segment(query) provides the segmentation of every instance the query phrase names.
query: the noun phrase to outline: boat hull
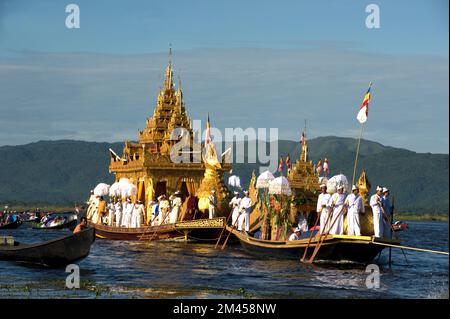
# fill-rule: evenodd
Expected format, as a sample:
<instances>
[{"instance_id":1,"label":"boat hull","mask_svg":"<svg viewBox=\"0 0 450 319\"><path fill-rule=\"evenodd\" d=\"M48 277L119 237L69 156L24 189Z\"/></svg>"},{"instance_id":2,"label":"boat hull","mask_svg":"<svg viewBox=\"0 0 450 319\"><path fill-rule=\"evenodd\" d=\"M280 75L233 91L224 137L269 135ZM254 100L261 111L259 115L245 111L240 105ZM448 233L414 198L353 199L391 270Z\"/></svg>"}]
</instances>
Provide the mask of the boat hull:
<instances>
[{"instance_id":1,"label":"boat hull","mask_svg":"<svg viewBox=\"0 0 450 319\"><path fill-rule=\"evenodd\" d=\"M16 222L13 222L0 226L0 229L16 229L21 226L22 222L18 220L14 221Z\"/></svg>"},{"instance_id":2,"label":"boat hull","mask_svg":"<svg viewBox=\"0 0 450 319\"><path fill-rule=\"evenodd\" d=\"M72 220L67 222L60 225L47 227L42 227L38 226L41 224L34 223L32 227L32 229L48 230L57 229L64 229L66 228L70 230L74 230L78 222L78 220L74 219Z\"/></svg>"},{"instance_id":3,"label":"boat hull","mask_svg":"<svg viewBox=\"0 0 450 319\"><path fill-rule=\"evenodd\" d=\"M341 235L337 236L329 235L322 242L314 261L346 261L358 263L370 263L386 247L373 242L393 244L399 244L399 240L374 238L373 236L351 236ZM302 258L306 248L308 247L305 261L310 258L319 242L318 237L314 238L308 246L308 239L298 240L299 241L276 242L264 240L259 240L240 233L232 229L233 234L238 238L244 250L251 254L265 258L292 259L300 260Z\"/></svg>"},{"instance_id":4,"label":"boat hull","mask_svg":"<svg viewBox=\"0 0 450 319\"><path fill-rule=\"evenodd\" d=\"M168 224L157 226L134 228L116 227L90 223L88 224L96 229L96 235L98 238L114 240L142 240L146 241L161 240L177 239L204 242L213 242L217 240L225 224L225 217L218 217L220 218L194 220L190 221L185 221L174 224Z\"/></svg>"},{"instance_id":5,"label":"boat hull","mask_svg":"<svg viewBox=\"0 0 450 319\"><path fill-rule=\"evenodd\" d=\"M81 232L46 242L37 244L21 244L16 242L14 246L0 246L0 260L5 260L23 262L37 264L49 267L56 267L65 266L80 260L88 256L91 246L95 239L95 229L90 227Z\"/></svg>"}]
</instances>

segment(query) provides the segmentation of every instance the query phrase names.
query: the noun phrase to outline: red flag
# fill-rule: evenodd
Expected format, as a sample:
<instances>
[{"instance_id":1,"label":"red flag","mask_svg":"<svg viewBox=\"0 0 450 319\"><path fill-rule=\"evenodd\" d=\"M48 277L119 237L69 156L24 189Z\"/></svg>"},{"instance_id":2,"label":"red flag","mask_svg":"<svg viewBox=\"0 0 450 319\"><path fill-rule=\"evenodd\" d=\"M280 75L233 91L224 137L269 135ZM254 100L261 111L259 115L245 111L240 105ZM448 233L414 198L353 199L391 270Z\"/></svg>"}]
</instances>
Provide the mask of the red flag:
<instances>
[{"instance_id":1,"label":"red flag","mask_svg":"<svg viewBox=\"0 0 450 319\"><path fill-rule=\"evenodd\" d=\"M329 169L328 162L327 158L325 158L323 166L324 173L328 173Z\"/></svg>"},{"instance_id":2,"label":"red flag","mask_svg":"<svg viewBox=\"0 0 450 319\"><path fill-rule=\"evenodd\" d=\"M278 170L280 172L284 171L283 170L283 159L281 156L280 158Z\"/></svg>"},{"instance_id":3,"label":"red flag","mask_svg":"<svg viewBox=\"0 0 450 319\"><path fill-rule=\"evenodd\" d=\"M286 156L286 160L285 162L288 169L290 170L292 166L291 165L290 154L288 154L287 158Z\"/></svg>"},{"instance_id":4,"label":"red flag","mask_svg":"<svg viewBox=\"0 0 450 319\"><path fill-rule=\"evenodd\" d=\"M305 137L304 132L302 132L301 139L300 138L300 143L303 145L305 141Z\"/></svg>"},{"instance_id":5,"label":"red flag","mask_svg":"<svg viewBox=\"0 0 450 319\"><path fill-rule=\"evenodd\" d=\"M320 176L320 174L322 170L322 162L320 158L319 160L316 167L316 171Z\"/></svg>"}]
</instances>

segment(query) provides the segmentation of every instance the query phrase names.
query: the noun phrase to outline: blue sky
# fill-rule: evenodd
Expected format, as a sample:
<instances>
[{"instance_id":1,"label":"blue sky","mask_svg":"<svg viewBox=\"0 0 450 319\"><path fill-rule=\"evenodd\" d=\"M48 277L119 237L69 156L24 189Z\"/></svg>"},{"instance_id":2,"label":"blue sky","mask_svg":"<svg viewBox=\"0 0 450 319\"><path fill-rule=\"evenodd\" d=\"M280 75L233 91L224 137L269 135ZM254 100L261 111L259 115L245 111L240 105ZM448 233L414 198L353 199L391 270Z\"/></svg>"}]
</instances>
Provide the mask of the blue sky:
<instances>
[{"instance_id":1,"label":"blue sky","mask_svg":"<svg viewBox=\"0 0 450 319\"><path fill-rule=\"evenodd\" d=\"M102 141L118 141L135 138L138 129L145 125L145 117L151 114L167 60L168 43L173 45L175 70L181 73L186 101L191 118L202 119L209 110L214 125L221 129L228 127L279 127L281 138L297 140L305 118L308 118L309 136L335 135L357 137L358 125L354 117L369 81L374 82L372 103L364 137L384 144L425 152L448 153L448 1L169 1L44 1L0 0L0 144L20 144L45 139L69 138ZM65 6L70 3L78 4L81 11L81 29L65 28ZM365 28L366 6L371 3L379 4L381 16L381 29Z\"/></svg>"}]
</instances>

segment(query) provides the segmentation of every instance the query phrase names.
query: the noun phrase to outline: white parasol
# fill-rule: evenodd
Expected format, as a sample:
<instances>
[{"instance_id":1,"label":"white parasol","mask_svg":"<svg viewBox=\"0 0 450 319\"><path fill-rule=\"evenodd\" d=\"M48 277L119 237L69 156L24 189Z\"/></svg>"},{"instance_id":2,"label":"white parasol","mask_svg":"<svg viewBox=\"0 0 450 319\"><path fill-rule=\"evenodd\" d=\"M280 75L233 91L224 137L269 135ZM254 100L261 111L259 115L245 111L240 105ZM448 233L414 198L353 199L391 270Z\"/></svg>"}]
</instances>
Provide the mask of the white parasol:
<instances>
[{"instance_id":1,"label":"white parasol","mask_svg":"<svg viewBox=\"0 0 450 319\"><path fill-rule=\"evenodd\" d=\"M274 180L275 178L273 174L270 171L266 170L258 176L256 183L256 188L269 188L269 186L270 182Z\"/></svg>"},{"instance_id":2,"label":"white parasol","mask_svg":"<svg viewBox=\"0 0 450 319\"><path fill-rule=\"evenodd\" d=\"M290 196L292 194L289 182L283 175L272 180L269 184L269 194L273 194L284 195Z\"/></svg>"},{"instance_id":3,"label":"white parasol","mask_svg":"<svg viewBox=\"0 0 450 319\"><path fill-rule=\"evenodd\" d=\"M349 188L349 184L346 176L342 174L338 174L340 175L336 175L329 179L327 183L327 192L331 194L335 193L337 191L337 187L339 186L343 186L344 188L344 192L348 192Z\"/></svg>"},{"instance_id":4,"label":"white parasol","mask_svg":"<svg viewBox=\"0 0 450 319\"><path fill-rule=\"evenodd\" d=\"M104 196L108 195L110 186L107 184L103 183L99 183L94 189L94 195L97 196Z\"/></svg>"},{"instance_id":5,"label":"white parasol","mask_svg":"<svg viewBox=\"0 0 450 319\"><path fill-rule=\"evenodd\" d=\"M130 183L127 184L123 183L120 186L121 196L124 197L129 197L133 196L137 194L137 188L134 184Z\"/></svg>"},{"instance_id":6,"label":"white parasol","mask_svg":"<svg viewBox=\"0 0 450 319\"><path fill-rule=\"evenodd\" d=\"M235 175L233 175L229 177L228 181L228 185L232 186L233 187L241 188L240 179L240 177Z\"/></svg>"},{"instance_id":7,"label":"white parasol","mask_svg":"<svg viewBox=\"0 0 450 319\"><path fill-rule=\"evenodd\" d=\"M116 182L112 184L109 189L109 196L112 197L119 197L121 195L120 186L119 182Z\"/></svg>"}]
</instances>

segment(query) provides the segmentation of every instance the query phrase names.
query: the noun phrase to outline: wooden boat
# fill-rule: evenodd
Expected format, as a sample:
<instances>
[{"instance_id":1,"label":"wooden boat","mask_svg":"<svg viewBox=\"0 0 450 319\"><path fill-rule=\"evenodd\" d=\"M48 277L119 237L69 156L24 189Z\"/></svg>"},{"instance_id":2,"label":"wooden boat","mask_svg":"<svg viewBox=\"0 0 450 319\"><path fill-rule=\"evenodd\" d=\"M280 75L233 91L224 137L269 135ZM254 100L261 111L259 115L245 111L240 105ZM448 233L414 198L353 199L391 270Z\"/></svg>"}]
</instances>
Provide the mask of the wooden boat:
<instances>
[{"instance_id":1,"label":"wooden boat","mask_svg":"<svg viewBox=\"0 0 450 319\"><path fill-rule=\"evenodd\" d=\"M372 236L327 235L323 241L315 259L317 261L333 262L338 261L347 261L359 263L370 263L386 246L379 245L384 243L394 245L400 244L400 241L395 239L377 238ZM244 234L227 226L227 230L233 233L239 240L243 248L249 253L266 258L274 258L293 259L300 260L304 253L305 249L308 245L309 238L293 241L274 241L257 239ZM312 238L307 254L307 259L311 256L318 242L319 236Z\"/></svg>"},{"instance_id":2,"label":"wooden boat","mask_svg":"<svg viewBox=\"0 0 450 319\"><path fill-rule=\"evenodd\" d=\"M401 231L405 230L409 228L409 225L407 223L401 222L397 222L393 224L392 223L392 227L395 232Z\"/></svg>"},{"instance_id":3,"label":"wooden boat","mask_svg":"<svg viewBox=\"0 0 450 319\"><path fill-rule=\"evenodd\" d=\"M173 224L166 224L157 226L134 228L117 227L90 223L88 224L96 229L96 236L99 238L115 240L159 240L176 239L189 240L203 242L213 242L217 240L226 222L225 217L217 217L219 218L207 219L203 219L184 221Z\"/></svg>"},{"instance_id":4,"label":"wooden boat","mask_svg":"<svg viewBox=\"0 0 450 319\"><path fill-rule=\"evenodd\" d=\"M19 227L22 223L22 221L18 219L16 221L6 224L0 226L0 229L15 229Z\"/></svg>"},{"instance_id":5,"label":"wooden boat","mask_svg":"<svg viewBox=\"0 0 450 319\"><path fill-rule=\"evenodd\" d=\"M95 239L95 229L88 227L87 229L75 234L71 234L67 236L46 242L37 244L24 244L14 241L12 245L4 244L0 243L0 260L16 261L37 264L49 267L54 267L65 266L76 261L80 260L88 255L90 251L90 248Z\"/></svg>"},{"instance_id":6,"label":"wooden boat","mask_svg":"<svg viewBox=\"0 0 450 319\"><path fill-rule=\"evenodd\" d=\"M70 220L69 220L64 223L54 226L48 226L42 227L42 223L34 223L32 227L34 229L47 229L45 230L54 229L63 229L67 228L73 231L79 221L76 219L72 219Z\"/></svg>"}]
</instances>

